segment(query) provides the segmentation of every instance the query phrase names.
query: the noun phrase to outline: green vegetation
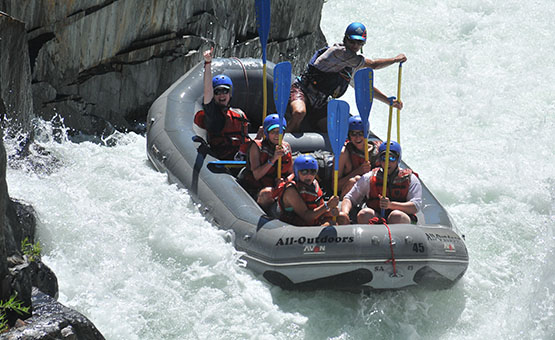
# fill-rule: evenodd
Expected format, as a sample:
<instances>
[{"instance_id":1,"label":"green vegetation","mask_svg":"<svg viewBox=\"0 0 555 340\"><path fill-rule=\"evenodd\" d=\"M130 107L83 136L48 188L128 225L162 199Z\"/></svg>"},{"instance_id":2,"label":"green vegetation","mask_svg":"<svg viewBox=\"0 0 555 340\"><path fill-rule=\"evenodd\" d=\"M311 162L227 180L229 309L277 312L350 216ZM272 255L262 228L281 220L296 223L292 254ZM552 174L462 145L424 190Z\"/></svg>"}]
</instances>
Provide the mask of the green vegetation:
<instances>
[{"instance_id":1,"label":"green vegetation","mask_svg":"<svg viewBox=\"0 0 555 340\"><path fill-rule=\"evenodd\" d=\"M28 259L32 262L40 259L41 250L42 250L39 242L38 241L32 245L29 241L27 237L21 242L21 249L24 255L27 255Z\"/></svg>"},{"instance_id":2,"label":"green vegetation","mask_svg":"<svg viewBox=\"0 0 555 340\"><path fill-rule=\"evenodd\" d=\"M6 310L12 310L16 312L21 315L24 313L28 313L30 307L23 307L21 304L22 302L15 299L18 294L13 294L8 301L4 302L5 301L0 301L0 333L8 329L8 323L7 325L8 320L6 318Z\"/></svg>"}]
</instances>

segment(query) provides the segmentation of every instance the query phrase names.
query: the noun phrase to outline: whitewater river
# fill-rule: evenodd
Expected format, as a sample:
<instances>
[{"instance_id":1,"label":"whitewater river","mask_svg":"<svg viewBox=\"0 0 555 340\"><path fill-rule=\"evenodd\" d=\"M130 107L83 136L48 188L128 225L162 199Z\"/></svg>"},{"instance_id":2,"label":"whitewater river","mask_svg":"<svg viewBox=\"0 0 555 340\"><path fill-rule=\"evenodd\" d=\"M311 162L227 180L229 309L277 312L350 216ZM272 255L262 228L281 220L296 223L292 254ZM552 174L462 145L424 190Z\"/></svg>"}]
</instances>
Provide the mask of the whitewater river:
<instances>
[{"instance_id":1,"label":"whitewater river","mask_svg":"<svg viewBox=\"0 0 555 340\"><path fill-rule=\"evenodd\" d=\"M49 123L42 123L40 144L60 161L54 164L37 154L33 160L49 164L40 171L30 171L28 162L13 162L8 171L9 195L34 205L38 216L38 237L43 247L43 261L55 271L60 285L60 302L88 316L108 339L551 339L555 339L555 115L555 26L553 1L492 0L348 1L329 0L325 5L321 26L330 44L341 39L347 23L360 20L369 28L369 40L363 51L369 58L390 57L402 52L409 58L403 68L402 97L405 104L401 121L403 156L448 210L466 239L471 261L467 273L452 289L440 291L414 289L363 294L323 291L305 293L282 291L238 265L238 255L216 227L204 220L186 192L168 183L166 177L151 168L146 158L144 137L136 134L115 135L110 138L117 146L108 147L90 143L77 144L59 139ZM375 85L388 95L396 95L397 65L375 72ZM371 111L371 130L385 137L388 107L376 102ZM8 152L13 152L15 141L6 140ZM344 97L354 105L351 91Z\"/></svg>"}]
</instances>

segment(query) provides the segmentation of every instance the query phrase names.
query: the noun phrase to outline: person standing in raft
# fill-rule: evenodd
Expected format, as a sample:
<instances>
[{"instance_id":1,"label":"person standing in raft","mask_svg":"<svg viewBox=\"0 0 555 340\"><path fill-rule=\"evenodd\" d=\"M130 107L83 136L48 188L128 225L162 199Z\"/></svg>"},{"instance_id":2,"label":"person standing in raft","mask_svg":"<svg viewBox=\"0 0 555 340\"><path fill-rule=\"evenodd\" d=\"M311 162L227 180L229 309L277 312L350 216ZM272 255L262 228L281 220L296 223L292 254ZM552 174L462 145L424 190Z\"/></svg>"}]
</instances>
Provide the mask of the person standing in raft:
<instances>
[{"instance_id":1,"label":"person standing in raft","mask_svg":"<svg viewBox=\"0 0 555 340\"><path fill-rule=\"evenodd\" d=\"M290 94L291 117L286 132L296 132L301 131L301 124L307 115L309 126L323 132L327 131L327 104L331 97L336 98L340 97L345 93L356 70L367 66L373 69L380 69L396 63L406 62L407 58L404 54L400 54L393 58L369 59L358 53L366 42L367 30L363 24L354 22L347 27L342 44L335 44L330 47L325 47L317 51L310 60L304 73L292 84ZM388 97L374 87L374 98L389 105ZM394 108L402 109L403 105L401 101L396 100L393 104Z\"/></svg>"},{"instance_id":2,"label":"person standing in raft","mask_svg":"<svg viewBox=\"0 0 555 340\"><path fill-rule=\"evenodd\" d=\"M246 158L246 151L251 140L248 135L248 126L249 122L247 117L243 111L237 108L231 108L230 103L233 90L233 85L231 80L228 76L221 74L212 77L211 67L213 48L204 52L204 88L203 109L195 114L194 121L194 130L199 134L207 135L207 142L217 158L224 160L232 160L230 159L243 160Z\"/></svg>"},{"instance_id":3,"label":"person standing in raft","mask_svg":"<svg viewBox=\"0 0 555 340\"><path fill-rule=\"evenodd\" d=\"M341 205L341 216L347 218L352 207L361 203L366 196L366 207L360 210L357 215L357 224L374 224L382 222L380 218L381 210L385 209L386 222L390 224L403 224L416 223L416 213L420 210L422 202L422 186L416 175L409 169L399 169L402 153L401 146L396 142L390 142L390 149L386 197L382 197L381 193L383 189L383 164L385 163L386 143L382 143L379 148L380 166L362 176L345 196Z\"/></svg>"},{"instance_id":4,"label":"person standing in raft","mask_svg":"<svg viewBox=\"0 0 555 340\"><path fill-rule=\"evenodd\" d=\"M291 148L288 142L283 141L279 146L279 137L280 123L278 114L270 114L264 119L263 126L263 130L264 136L262 140L256 139L252 141L248 150L246 171L241 179L241 183L252 196L256 198L259 205L265 209L275 202L276 196L275 186L286 177L292 173L293 167ZM277 164L281 157L281 177L277 179ZM284 118L281 122L285 129L286 123Z\"/></svg>"},{"instance_id":5,"label":"person standing in raft","mask_svg":"<svg viewBox=\"0 0 555 340\"><path fill-rule=\"evenodd\" d=\"M378 148L382 141L374 141L368 143L369 162L365 160L364 139L364 130L361 118L359 115L349 117L349 126L348 139L343 148L339 157L338 186L341 191L340 199L347 193L362 176L376 166L378 155Z\"/></svg>"},{"instance_id":6,"label":"person standing in raft","mask_svg":"<svg viewBox=\"0 0 555 340\"><path fill-rule=\"evenodd\" d=\"M293 164L294 173L289 176L286 181L279 186L281 190L278 201L280 209L280 220L298 226L315 226L336 224L333 220L333 216L338 216L339 212L338 207L339 197L335 196L331 197L327 204L324 200L323 193L316 178L315 179L318 169L318 164L313 156L301 154L297 157Z\"/></svg>"}]
</instances>

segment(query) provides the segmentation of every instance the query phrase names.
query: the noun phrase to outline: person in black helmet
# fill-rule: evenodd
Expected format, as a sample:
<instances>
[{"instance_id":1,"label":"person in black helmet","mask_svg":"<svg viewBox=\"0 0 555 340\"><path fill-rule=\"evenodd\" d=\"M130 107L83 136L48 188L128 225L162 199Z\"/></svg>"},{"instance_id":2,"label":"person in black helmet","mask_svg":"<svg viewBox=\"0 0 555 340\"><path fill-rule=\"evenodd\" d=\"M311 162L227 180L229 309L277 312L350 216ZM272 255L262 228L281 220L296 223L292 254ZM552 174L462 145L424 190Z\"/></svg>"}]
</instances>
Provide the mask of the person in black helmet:
<instances>
[{"instance_id":1,"label":"person in black helmet","mask_svg":"<svg viewBox=\"0 0 555 340\"><path fill-rule=\"evenodd\" d=\"M204 52L204 88L203 109L195 114L194 121L194 129L198 135L206 135L208 144L217 158L224 160L229 160L233 159L242 160L246 159L246 152L251 140L248 135L248 126L249 122L245 113L241 110L237 108L230 108L230 103L233 87L232 81L227 75L221 74L212 77L211 67L213 48Z\"/></svg>"},{"instance_id":2,"label":"person in black helmet","mask_svg":"<svg viewBox=\"0 0 555 340\"><path fill-rule=\"evenodd\" d=\"M301 124L307 115L308 122L304 124L320 131L327 131L327 104L330 98L338 98L344 94L356 70L360 68L369 67L373 69L380 69L396 63L404 62L408 59L402 53L393 58L375 59L369 59L358 53L366 42L367 32L363 24L355 22L348 26L342 43L320 49L312 57L304 73L292 84L290 95L291 115L286 132L297 132L302 130ZM374 87L374 98L389 105L388 97ZM403 105L401 101L396 100L393 104L394 108L402 109Z\"/></svg>"}]
</instances>

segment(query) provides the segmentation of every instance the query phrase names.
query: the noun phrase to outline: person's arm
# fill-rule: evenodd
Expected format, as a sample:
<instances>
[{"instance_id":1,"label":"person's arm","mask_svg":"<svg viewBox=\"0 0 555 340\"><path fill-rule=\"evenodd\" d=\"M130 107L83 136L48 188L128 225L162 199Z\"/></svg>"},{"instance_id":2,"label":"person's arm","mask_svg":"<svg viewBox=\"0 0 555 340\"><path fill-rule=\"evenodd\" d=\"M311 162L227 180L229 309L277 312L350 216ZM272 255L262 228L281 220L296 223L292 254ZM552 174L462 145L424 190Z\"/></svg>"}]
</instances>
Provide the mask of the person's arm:
<instances>
[{"instance_id":1,"label":"person's arm","mask_svg":"<svg viewBox=\"0 0 555 340\"><path fill-rule=\"evenodd\" d=\"M276 150L272 158L271 158L266 162L260 165L260 150L255 143L252 143L249 150L249 159L252 173L255 179L258 180L262 178L272 167L283 154L283 147L276 145Z\"/></svg>"},{"instance_id":2,"label":"person's arm","mask_svg":"<svg viewBox=\"0 0 555 340\"><path fill-rule=\"evenodd\" d=\"M373 89L374 91L374 98L388 105L389 105L389 100L387 96L378 89L374 87ZM403 107L403 103L399 100L394 100L393 103L393 107L395 108L402 109Z\"/></svg>"},{"instance_id":3,"label":"person's arm","mask_svg":"<svg viewBox=\"0 0 555 340\"><path fill-rule=\"evenodd\" d=\"M294 187L288 187L283 194L283 202L285 207L292 207L295 213L306 222L310 223L317 219L324 214L330 210L325 206L327 205L322 205L312 210L307 207L305 202Z\"/></svg>"},{"instance_id":4,"label":"person's arm","mask_svg":"<svg viewBox=\"0 0 555 340\"><path fill-rule=\"evenodd\" d=\"M353 205L359 204L369 191L370 185L370 173L366 173L357 181L353 187L344 197L341 206L341 212L345 213L348 215Z\"/></svg>"},{"instance_id":5,"label":"person's arm","mask_svg":"<svg viewBox=\"0 0 555 340\"><path fill-rule=\"evenodd\" d=\"M404 62L408 59L406 57L404 54L400 54L395 57L391 58L386 58L374 59L365 58L365 67L369 67L373 69L379 69L384 68L391 65L395 63L399 63Z\"/></svg>"},{"instance_id":6,"label":"person's arm","mask_svg":"<svg viewBox=\"0 0 555 340\"><path fill-rule=\"evenodd\" d=\"M212 79L211 64L212 59L213 47L211 47L210 50L205 51L203 55L204 61L204 96L203 103L208 104L212 101L213 95Z\"/></svg>"}]
</instances>

